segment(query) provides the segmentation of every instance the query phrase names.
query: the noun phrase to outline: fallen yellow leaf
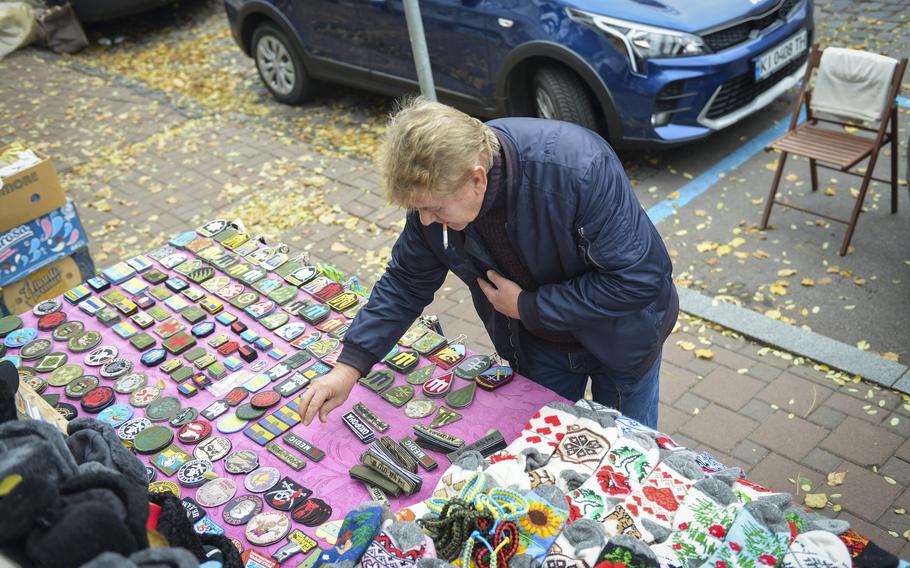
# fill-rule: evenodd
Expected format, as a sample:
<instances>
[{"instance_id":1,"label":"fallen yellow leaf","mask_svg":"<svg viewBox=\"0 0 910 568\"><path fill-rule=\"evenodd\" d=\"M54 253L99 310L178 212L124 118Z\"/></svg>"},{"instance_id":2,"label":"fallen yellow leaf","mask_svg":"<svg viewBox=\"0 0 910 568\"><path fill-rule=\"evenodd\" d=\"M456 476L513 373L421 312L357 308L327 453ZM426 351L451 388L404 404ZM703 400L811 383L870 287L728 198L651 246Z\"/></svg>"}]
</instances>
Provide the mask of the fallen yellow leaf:
<instances>
[{"instance_id":1,"label":"fallen yellow leaf","mask_svg":"<svg viewBox=\"0 0 910 568\"><path fill-rule=\"evenodd\" d=\"M785 287L778 284L772 284L769 289L772 294L781 295L781 296L786 295L787 291Z\"/></svg>"},{"instance_id":2,"label":"fallen yellow leaf","mask_svg":"<svg viewBox=\"0 0 910 568\"><path fill-rule=\"evenodd\" d=\"M697 358L709 360L714 357L714 352L710 349L696 349L695 354Z\"/></svg>"},{"instance_id":3,"label":"fallen yellow leaf","mask_svg":"<svg viewBox=\"0 0 910 568\"><path fill-rule=\"evenodd\" d=\"M780 311L775 309L770 309L772 310L767 310L764 314L765 316L770 318L776 320L781 318L781 313Z\"/></svg>"},{"instance_id":4,"label":"fallen yellow leaf","mask_svg":"<svg viewBox=\"0 0 910 568\"><path fill-rule=\"evenodd\" d=\"M694 350L696 346L694 343L686 341L677 341L677 345L679 345L682 349L686 351L690 351Z\"/></svg>"},{"instance_id":5,"label":"fallen yellow leaf","mask_svg":"<svg viewBox=\"0 0 910 568\"><path fill-rule=\"evenodd\" d=\"M734 248L737 248L741 246L746 243L745 239L744 239L740 237L736 237L729 242L730 246Z\"/></svg>"},{"instance_id":6,"label":"fallen yellow leaf","mask_svg":"<svg viewBox=\"0 0 910 568\"><path fill-rule=\"evenodd\" d=\"M814 494L807 494L804 501L805 505L811 508L818 509L823 509L827 505L828 501L827 497L825 493L816 493Z\"/></svg>"},{"instance_id":7,"label":"fallen yellow leaf","mask_svg":"<svg viewBox=\"0 0 910 568\"><path fill-rule=\"evenodd\" d=\"M828 196L834 196L836 195L836 191L834 188L830 187L828 187L827 189L826 187L825 194Z\"/></svg>"},{"instance_id":8,"label":"fallen yellow leaf","mask_svg":"<svg viewBox=\"0 0 910 568\"><path fill-rule=\"evenodd\" d=\"M801 285L807 287L811 287L815 286L815 281L811 278L803 278L801 281Z\"/></svg>"},{"instance_id":9,"label":"fallen yellow leaf","mask_svg":"<svg viewBox=\"0 0 910 568\"><path fill-rule=\"evenodd\" d=\"M725 244L720 246L716 249L716 252L717 256L723 256L727 255L731 253L733 249L730 245Z\"/></svg>"},{"instance_id":10,"label":"fallen yellow leaf","mask_svg":"<svg viewBox=\"0 0 910 568\"><path fill-rule=\"evenodd\" d=\"M827 484L830 486L837 486L843 483L847 473L846 471L842 472L834 472L828 473L827 478Z\"/></svg>"},{"instance_id":11,"label":"fallen yellow leaf","mask_svg":"<svg viewBox=\"0 0 910 568\"><path fill-rule=\"evenodd\" d=\"M796 269L788 268L786 269L782 269L777 272L777 275L783 277L787 277L795 275L798 271Z\"/></svg>"},{"instance_id":12,"label":"fallen yellow leaf","mask_svg":"<svg viewBox=\"0 0 910 568\"><path fill-rule=\"evenodd\" d=\"M679 191L674 191L667 195L667 199L675 200L679 198L681 194L680 193Z\"/></svg>"}]
</instances>

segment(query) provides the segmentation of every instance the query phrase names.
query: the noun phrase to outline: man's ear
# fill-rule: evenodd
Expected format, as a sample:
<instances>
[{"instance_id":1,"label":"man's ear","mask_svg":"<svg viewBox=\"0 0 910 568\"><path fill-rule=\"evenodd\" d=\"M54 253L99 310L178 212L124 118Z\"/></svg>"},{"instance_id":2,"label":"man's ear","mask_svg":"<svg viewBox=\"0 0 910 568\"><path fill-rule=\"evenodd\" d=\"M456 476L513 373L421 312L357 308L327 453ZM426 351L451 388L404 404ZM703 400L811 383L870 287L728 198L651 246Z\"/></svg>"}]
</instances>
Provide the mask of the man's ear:
<instances>
[{"instance_id":1,"label":"man's ear","mask_svg":"<svg viewBox=\"0 0 910 568\"><path fill-rule=\"evenodd\" d=\"M472 178L473 186L475 190L479 189L481 192L485 191L487 184L487 173L485 168L481 165L476 165L472 170Z\"/></svg>"}]
</instances>

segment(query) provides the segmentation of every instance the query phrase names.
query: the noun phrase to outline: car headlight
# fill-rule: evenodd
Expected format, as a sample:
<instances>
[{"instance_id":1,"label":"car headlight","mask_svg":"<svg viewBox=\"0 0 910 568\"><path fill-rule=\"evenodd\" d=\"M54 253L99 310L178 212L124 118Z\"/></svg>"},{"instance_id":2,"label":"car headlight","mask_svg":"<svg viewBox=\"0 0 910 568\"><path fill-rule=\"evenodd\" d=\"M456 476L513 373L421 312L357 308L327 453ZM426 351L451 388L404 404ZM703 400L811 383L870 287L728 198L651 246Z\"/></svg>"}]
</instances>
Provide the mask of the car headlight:
<instances>
[{"instance_id":1,"label":"car headlight","mask_svg":"<svg viewBox=\"0 0 910 568\"><path fill-rule=\"evenodd\" d=\"M710 50L699 35L641 24L569 8L567 13L572 19L596 28L605 33L614 40L616 45L627 52L633 71L641 73L644 69L645 61L652 58L693 56L708 53Z\"/></svg>"}]
</instances>

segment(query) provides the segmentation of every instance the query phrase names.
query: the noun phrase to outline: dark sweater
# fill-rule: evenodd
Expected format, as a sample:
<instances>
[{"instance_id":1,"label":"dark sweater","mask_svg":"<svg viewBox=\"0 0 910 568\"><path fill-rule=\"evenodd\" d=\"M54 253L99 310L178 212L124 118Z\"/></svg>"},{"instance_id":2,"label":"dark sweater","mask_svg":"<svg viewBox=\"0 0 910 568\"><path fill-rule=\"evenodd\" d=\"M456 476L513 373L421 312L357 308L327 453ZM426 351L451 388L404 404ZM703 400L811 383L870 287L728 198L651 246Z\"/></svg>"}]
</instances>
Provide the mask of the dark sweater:
<instances>
[{"instance_id":1,"label":"dark sweater","mask_svg":"<svg viewBox=\"0 0 910 568\"><path fill-rule=\"evenodd\" d=\"M506 184L505 171L502 152L496 154L487 176L488 182L482 206L477 218L472 223L502 272L502 276L517 283L525 291L536 292L539 286L516 253L508 237L506 209ZM528 329L524 329L554 349L565 353L581 351L584 349L571 332L542 329Z\"/></svg>"}]
</instances>

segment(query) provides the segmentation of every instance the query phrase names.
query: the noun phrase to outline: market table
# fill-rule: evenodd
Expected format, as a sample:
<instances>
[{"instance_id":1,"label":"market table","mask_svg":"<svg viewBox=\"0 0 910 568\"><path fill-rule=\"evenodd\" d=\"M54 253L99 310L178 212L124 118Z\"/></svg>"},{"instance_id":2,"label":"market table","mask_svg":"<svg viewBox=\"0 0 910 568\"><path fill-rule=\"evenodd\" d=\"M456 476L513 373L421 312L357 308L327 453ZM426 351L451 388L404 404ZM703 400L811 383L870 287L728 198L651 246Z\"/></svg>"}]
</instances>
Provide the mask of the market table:
<instances>
[{"instance_id":1,"label":"market table","mask_svg":"<svg viewBox=\"0 0 910 568\"><path fill-rule=\"evenodd\" d=\"M66 354L66 363L82 366L78 375L98 376L101 387L114 385L123 375L109 379L100 376L101 368L121 373L123 364L111 366L88 366L85 361L91 358L104 345L118 350L115 358L129 361L133 367L126 374L145 373L148 385L160 387L159 398L173 396L179 400L183 408L192 407L201 412L218 400L225 400L225 393L213 394L213 390L228 381L249 385L249 395L269 390L297 372L310 371L312 377L319 373L310 366L318 364L315 356L298 368L270 381L264 373L290 359L294 354L307 351L313 344L306 345L298 339L316 331L312 324L307 324L296 340L299 347L292 346L291 333L282 332L296 322L295 334L304 322L294 314L289 314L289 323L270 330L263 323L268 316L266 293L261 294L262 309L241 309L231 305L227 300L254 289L232 277L227 282L227 273L244 276L251 270L258 270L249 260L256 259L267 266L270 256L287 261L287 255L270 247L254 244L229 226L222 230L231 234L222 240L235 250L245 245L243 257L218 243L218 233L214 232L215 239L193 233L180 233L167 245L101 272L108 277L93 282L99 291L85 285L69 291L59 301L67 322L82 321L85 330L74 335L96 332L102 337L95 347L84 352L73 352L68 345L69 336L62 340L54 339L45 365L43 356L33 360L18 361L24 377L40 388L54 374L54 368L44 372L29 369L60 367L60 358L53 359L52 353ZM258 456L259 467L275 467L284 476L312 491L311 504L321 501L331 506L331 515L318 514L309 518L324 523L326 519L340 520L350 509L371 498L364 485L349 476L350 467L360 463L360 456L367 448L342 421L341 417L360 401L390 426L388 430L375 436L386 435L397 441L404 436L414 437L413 425L419 423L429 425L436 413L421 419L407 418L405 412L362 385L357 385L346 403L331 414L326 424L316 421L308 427L297 423L272 440L306 464L297 472L244 432L258 420L246 422L224 421L224 430L238 430L230 433L220 431L221 420L250 399L232 400L225 414L208 421L213 431L203 443L219 435L230 440L230 451L251 450ZM469 443L484 436L490 429L499 429L506 441L514 439L534 412L548 402L562 400L559 396L523 377L516 375L509 383L490 391L477 388L473 403L455 411L464 417L439 429ZM218 368L218 374L226 374L219 380L211 380L210 388L200 388L191 397L185 395L193 389L193 379L186 379L179 384L161 367L174 359L181 359L183 369L193 366L185 357L189 350L177 355L169 353L162 360L148 366L139 359L175 337L159 337L156 333L169 334L182 325L185 333L206 322L212 322L215 330L207 336L193 338L197 347L203 347L206 354L212 354L217 364L241 365L237 371ZM226 524L222 515L225 505L203 508L206 518L199 521L199 530L224 531L245 548L253 547L270 555L288 542L283 538L274 544L254 546L244 535L245 527ZM419 491L390 500L394 510L427 498L449 462L442 453L428 451L440 465L431 471L417 470L423 481ZM305 300L315 305L352 290L363 292L355 282L349 280L347 288L333 281L329 295L313 288L314 279L309 285L313 293L300 289L293 292L293 299L286 299L290 292L279 294L281 304L273 314L291 306L296 309L295 300ZM118 289L130 300L139 298L156 321L143 329L135 322L143 320L130 312L130 303L117 307L106 304L102 296L108 296L108 302L118 297L109 293ZM221 334L258 354L254 362L245 362L233 354L225 357L207 343ZM317 462L305 458L290 447L281 437L290 431L325 452L325 457ZM60 329L60 322L44 320L48 315L21 314L24 328L45 329L37 334L38 339L52 339L52 329ZM87 412L76 395L70 396L65 391L65 385L45 387L44 394L58 394L60 403L70 404L81 416L100 416L96 412ZM212 461L214 473L219 477L231 479L237 487L236 495L251 493L244 486L244 474L230 474L225 469L224 455ZM288 288L288 280L271 271L261 270L266 274L253 283L271 295L280 288ZM130 407L130 394L116 393L114 403L126 405L112 420L117 423L133 410L131 419L144 416L150 407ZM246 327L243 337L215 317L233 313ZM155 344L139 350L130 340L145 332L155 340ZM292 521L290 526L316 538L319 525L308 521L308 526ZM303 391L298 391L267 410L265 416L269 416L298 398ZM152 469L158 481L178 481L175 476L158 467ZM181 442L176 437L172 443L192 456L198 444ZM470 385L473 381L454 377L451 391ZM194 497L198 489L178 485L181 497ZM327 363L334 361L339 351L336 347L328 353L317 352ZM404 373L396 372L391 387L408 384ZM296 423L296 413L280 410L287 423ZM157 453L137 454L145 464L151 464ZM205 236L222 221L208 223L200 228ZM430 364L424 355L408 372ZM8 356L17 357L15 340L8 343ZM217 303L223 303L223 309L213 314L198 307L214 308ZM337 280L343 280L337 272L327 268L321 271ZM260 349L250 346L260 341L253 336L267 339L272 345L262 344ZM269 363L258 372L248 372L261 360ZM178 294L166 287L171 284L179 290L181 281L189 285ZM328 319L343 317L347 323L351 319L334 309ZM435 378L450 372L437 366L431 376ZM321 339L329 340L320 347L331 348L335 343L323 332ZM172 427L168 421L157 421L154 425L165 425L176 433L180 428ZM34 334L17 331L13 334L26 340ZM150 284L144 277L153 273L158 284ZM218 289L206 290L205 285L214 282L219 284ZM446 406L443 397L433 400L438 407ZM106 323L86 312L95 310ZM72 366L67 373L60 371L58 375L77 374ZM238 264L251 264L249 271L238 268ZM391 370L380 362L374 369ZM68 378L64 376L50 382L59 383ZM366 300L358 295L355 302L361 304ZM355 316L354 310L347 308L342 311ZM321 548L327 545L324 538L319 538ZM154 290L160 298L154 299L150 292ZM163 280L155 271L162 273L169 280ZM143 392L151 397L155 394L153 390ZM31 351L44 346L40 341ZM414 387L419 398L421 386ZM318 537L332 534L319 531ZM273 510L265 503L263 511ZM150 298L155 306L147 305ZM195 373L206 374L196 368Z\"/></svg>"}]
</instances>

